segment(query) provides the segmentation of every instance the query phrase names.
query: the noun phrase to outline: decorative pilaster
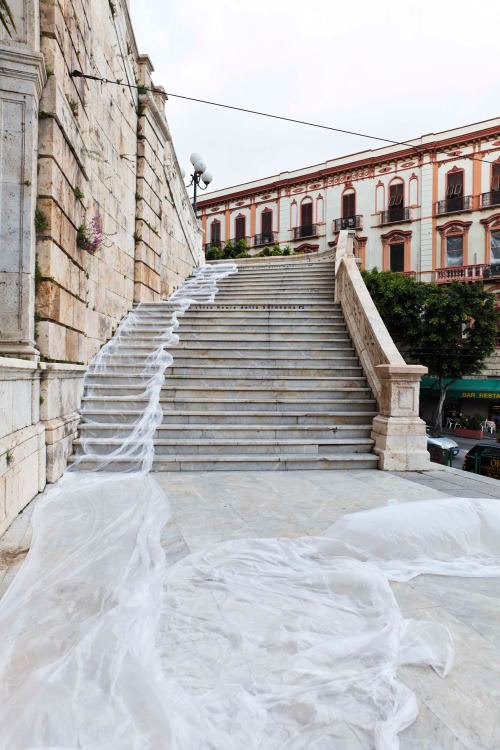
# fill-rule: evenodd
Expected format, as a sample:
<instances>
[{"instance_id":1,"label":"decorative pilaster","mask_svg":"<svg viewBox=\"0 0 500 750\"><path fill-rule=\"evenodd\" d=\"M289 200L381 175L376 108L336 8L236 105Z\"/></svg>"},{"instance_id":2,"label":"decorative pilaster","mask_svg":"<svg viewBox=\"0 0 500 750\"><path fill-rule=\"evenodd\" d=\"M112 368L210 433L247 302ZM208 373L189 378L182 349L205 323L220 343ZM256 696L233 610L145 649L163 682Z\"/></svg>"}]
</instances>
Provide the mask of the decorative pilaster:
<instances>
[{"instance_id":1,"label":"decorative pilaster","mask_svg":"<svg viewBox=\"0 0 500 750\"><path fill-rule=\"evenodd\" d=\"M34 317L35 233L34 218L36 203L38 117L38 104L46 77L42 54L30 49L27 44L0 42L0 249L0 354L34 359L38 357L34 337Z\"/></svg>"}]
</instances>

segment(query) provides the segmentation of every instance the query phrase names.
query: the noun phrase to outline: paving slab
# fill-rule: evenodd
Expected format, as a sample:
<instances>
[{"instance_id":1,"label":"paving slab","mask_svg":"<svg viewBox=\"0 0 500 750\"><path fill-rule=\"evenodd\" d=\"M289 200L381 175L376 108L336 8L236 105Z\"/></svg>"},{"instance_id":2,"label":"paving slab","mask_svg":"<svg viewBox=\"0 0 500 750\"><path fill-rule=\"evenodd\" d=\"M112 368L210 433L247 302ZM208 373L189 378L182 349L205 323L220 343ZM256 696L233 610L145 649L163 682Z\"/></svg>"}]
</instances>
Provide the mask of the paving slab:
<instances>
[{"instance_id":1,"label":"paving slab","mask_svg":"<svg viewBox=\"0 0 500 750\"><path fill-rule=\"evenodd\" d=\"M220 472L159 472L154 475L168 493L171 506L171 520L163 530L162 542L169 564L209 545L231 539L279 536L292 537L320 534L345 513L378 507L395 498L402 502L455 496L500 497L500 482L450 469L434 468L427 472L392 473L373 470L271 472L262 471ZM399 670L399 678L416 693L420 711L417 721L400 735L400 750L497 750L500 746L500 620L499 616L500 580L422 575L407 583L391 584L400 607L407 617L433 620L446 624L453 635L456 653L454 665L449 675L442 680L429 668L406 666ZM4 593L22 563L31 539L30 517L41 494L20 515L0 540L0 596Z\"/></svg>"}]
</instances>

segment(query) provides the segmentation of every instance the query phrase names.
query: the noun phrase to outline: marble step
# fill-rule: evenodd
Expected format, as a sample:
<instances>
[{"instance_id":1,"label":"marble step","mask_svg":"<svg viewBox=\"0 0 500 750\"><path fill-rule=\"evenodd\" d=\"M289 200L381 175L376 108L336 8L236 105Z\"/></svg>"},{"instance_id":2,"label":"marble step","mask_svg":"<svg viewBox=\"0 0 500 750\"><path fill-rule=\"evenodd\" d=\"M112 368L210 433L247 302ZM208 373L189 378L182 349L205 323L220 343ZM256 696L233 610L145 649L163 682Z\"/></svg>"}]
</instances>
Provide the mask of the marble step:
<instances>
[{"instance_id":1,"label":"marble step","mask_svg":"<svg viewBox=\"0 0 500 750\"><path fill-rule=\"evenodd\" d=\"M276 394L271 397L268 389L253 391L245 397L238 388L227 398L227 392L221 396L215 395L209 391L200 396L185 398L180 393L177 397L173 395L159 397L159 405L165 415L194 410L205 413L212 412L240 412L295 413L299 410L311 413L321 413L332 412L346 414L367 410L372 411L376 410L376 401L371 394L346 398L335 397L321 391L308 396L301 394L297 396ZM93 394L85 398L82 411L91 410L106 410L109 414L125 412L130 409L145 408L150 401L146 396L134 394L126 397L111 393L98 395Z\"/></svg>"},{"instance_id":2,"label":"marble step","mask_svg":"<svg viewBox=\"0 0 500 750\"><path fill-rule=\"evenodd\" d=\"M350 358L344 357L280 358L274 356L258 358L254 357L240 358L228 356L217 357L205 356L186 357L172 348L171 352L174 358L173 365L169 366L165 374L179 374L179 368L188 368L201 374L207 372L215 374L213 368L222 369L226 372L232 368L245 368L250 370L266 368L270 370L299 370L314 368L319 372L327 370L339 371L344 375L348 370L350 374L353 370L362 371L358 361L355 357ZM143 356L142 361L130 362L130 357L108 357L104 373L101 365L91 364L88 369L88 373L100 372L104 374L140 375L147 367L147 358Z\"/></svg>"},{"instance_id":3,"label":"marble step","mask_svg":"<svg viewBox=\"0 0 500 750\"><path fill-rule=\"evenodd\" d=\"M230 356L240 356L240 353L250 352L249 356L253 356L253 351L262 351L280 356L282 352L286 356L309 356L309 353L336 352L340 353L353 352L353 346L348 336L335 338L342 340L332 341L327 337L311 340L278 339L260 336L258 341L234 335L220 339L215 338L207 340L197 336L188 339L184 338L176 344L165 343L165 347L173 354L177 351L196 352L213 352L217 350L235 353ZM138 342L132 343L122 342L114 348L115 356L138 356L147 357L151 352L151 344Z\"/></svg>"},{"instance_id":4,"label":"marble step","mask_svg":"<svg viewBox=\"0 0 500 750\"><path fill-rule=\"evenodd\" d=\"M182 316L182 321L194 319L214 321L214 314L219 318L223 316L227 321L240 320L268 320L277 321L301 318L308 320L318 320L344 321L341 310L330 310L332 311L318 310L290 309L290 310L278 308L274 309L237 309L219 310L215 309L207 310L192 310L190 307ZM161 322L173 319L167 316L163 319L151 319L147 322Z\"/></svg>"},{"instance_id":5,"label":"marble step","mask_svg":"<svg viewBox=\"0 0 500 750\"><path fill-rule=\"evenodd\" d=\"M180 320L180 324L176 332L180 335L184 333L199 332L227 333L236 330L243 333L250 332L293 333L291 332L303 333L312 332L316 333L327 332L344 332L348 329L344 322L317 321L311 323L300 318L296 321L287 320L277 323L269 320L265 321L248 319L237 320L228 322L222 320L210 323L210 321L193 319L188 321ZM164 329L154 326L146 327L138 325L125 334L129 340L139 337L146 339L156 339L164 335Z\"/></svg>"},{"instance_id":6,"label":"marble step","mask_svg":"<svg viewBox=\"0 0 500 750\"><path fill-rule=\"evenodd\" d=\"M229 439L230 436L225 438L191 439L184 437L180 439L154 439L155 456L170 455L219 455L223 456L244 455L280 455L280 453L313 455L318 454L369 453L372 449L374 441L368 438L344 438L340 439L332 438L319 440L300 438L295 440L282 438L274 439L257 438L253 439ZM85 444L85 453L98 456L107 456L123 444L123 438L106 438L95 438L75 439L73 443L77 454L83 453L83 444ZM131 440L129 446L140 445L140 441Z\"/></svg>"},{"instance_id":7,"label":"marble step","mask_svg":"<svg viewBox=\"0 0 500 750\"><path fill-rule=\"evenodd\" d=\"M262 363L261 366L300 366L329 364L333 367L337 365L358 365L359 362L352 349L306 350L308 351L284 350L275 351L271 348L247 349L236 349L188 348L177 346L167 347L168 352L174 357L174 363L178 366L187 366L193 363L220 364L224 366L244 366ZM150 355L146 351L141 354L132 354L108 353L106 357L106 363L113 367L118 366L133 367L137 369L145 367ZM89 370L93 369L95 365L91 364Z\"/></svg>"},{"instance_id":8,"label":"marble step","mask_svg":"<svg viewBox=\"0 0 500 750\"><path fill-rule=\"evenodd\" d=\"M186 372L174 373L172 368L165 379L162 389L183 387L200 389L211 388L223 389L230 386L246 389L256 387L261 388L282 389L310 387L338 389L351 388L361 388L365 386L366 382L364 375L350 376L335 375L330 371L311 375L295 374L296 370L291 370L291 374L284 374L271 368L268 372L261 372L256 369L247 368L237 372L222 369L220 373L207 370L205 374L192 373L191 368L185 368ZM134 389L140 392L144 389L144 384L150 381L151 376L135 376L114 374L108 375L97 373L90 373L85 380L86 388L109 387L113 386L119 388Z\"/></svg>"},{"instance_id":9,"label":"marble step","mask_svg":"<svg viewBox=\"0 0 500 750\"><path fill-rule=\"evenodd\" d=\"M156 456L153 462L153 471L263 471L348 470L375 469L378 464L378 456L368 453L359 454L353 453L321 455L314 455L286 454L282 453L278 456L274 455L261 456L249 455L242 455L226 457L214 455L196 456L191 455L170 457L164 456L160 457ZM104 469L108 472L117 471L124 471L138 468L140 464L127 458L116 458ZM94 470L100 463L99 459L85 456L79 460L79 470ZM73 463L75 459L71 457L69 462Z\"/></svg>"},{"instance_id":10,"label":"marble step","mask_svg":"<svg viewBox=\"0 0 500 750\"><path fill-rule=\"evenodd\" d=\"M243 424L209 424L188 423L186 424L163 424L158 427L154 435L154 440L187 439L191 440L198 439L209 440L221 438L232 441L239 439L292 440L316 440L370 438L372 424L346 425L319 425L315 424L291 425L266 425L253 423ZM117 439L122 440L133 433L134 424L124 424L108 423L90 424L82 423L79 429L79 438Z\"/></svg>"},{"instance_id":11,"label":"marble step","mask_svg":"<svg viewBox=\"0 0 500 750\"><path fill-rule=\"evenodd\" d=\"M194 383L219 385L233 382L238 385L256 385L262 382L276 385L279 379L286 385L291 378L295 384L307 379L306 384L313 381L319 385L330 385L337 387L366 384L364 374L360 366L333 367L329 366L273 367L265 367L253 366L232 368L201 364L182 367L175 363L165 370L165 383L170 385ZM158 374L158 368L151 368L150 372L139 369L117 367L104 373L100 369L88 371L85 383L93 386L97 384L113 384L117 385L133 383L139 385L147 382Z\"/></svg>"},{"instance_id":12,"label":"marble step","mask_svg":"<svg viewBox=\"0 0 500 750\"><path fill-rule=\"evenodd\" d=\"M271 378L260 382L260 386L239 384L225 385L217 385L208 378L201 384L199 380L190 385L184 384L172 385L168 379L161 389L161 396L165 398L194 399L212 396L229 400L234 396L272 396L274 400L284 397L308 399L349 400L356 398L369 398L370 392L368 388L358 387L340 387L330 384L325 386L318 384L316 378L297 378L298 383L291 378L287 378L285 383L278 378L273 386ZM144 386L135 384L123 385L114 385L94 384L85 388L85 396L117 396L134 398L143 394Z\"/></svg>"},{"instance_id":13,"label":"marble step","mask_svg":"<svg viewBox=\"0 0 500 750\"><path fill-rule=\"evenodd\" d=\"M297 281L290 283L287 279L281 282L263 281L261 283L251 282L244 278L236 279L228 280L217 285L218 293L235 292L245 292L273 294L274 292L307 293L318 291L322 291L330 293L334 293L335 285L333 282L320 280L314 281L305 280Z\"/></svg>"},{"instance_id":14,"label":"marble step","mask_svg":"<svg viewBox=\"0 0 500 750\"><path fill-rule=\"evenodd\" d=\"M327 303L334 300L333 291L323 292L319 291L303 292L292 292L284 286L283 291L277 291L269 294L265 291L259 292L244 291L238 292L225 291L217 294L213 303L214 304L216 299L218 304L225 304L233 302L252 304L278 304L282 303L295 304L306 304L313 301L319 303ZM196 299L196 295L192 295L192 299Z\"/></svg>"},{"instance_id":15,"label":"marble step","mask_svg":"<svg viewBox=\"0 0 500 750\"><path fill-rule=\"evenodd\" d=\"M305 310L300 309L286 310L279 309L273 310L218 310L212 309L205 311L187 311L182 315L175 316L170 314L158 316L138 316L134 322L133 327L162 328L172 325L176 320L180 323L188 322L212 324L216 322L225 322L229 325L236 323L247 325L254 323L271 323L275 324L297 322L308 323L328 322L335 323L345 323L344 318L340 311L332 311L327 314L323 311Z\"/></svg>"},{"instance_id":16,"label":"marble step","mask_svg":"<svg viewBox=\"0 0 500 750\"><path fill-rule=\"evenodd\" d=\"M246 343L267 341L272 343L277 342L286 342L294 344L312 342L324 342L331 346L335 342L343 343L347 344L351 342L350 338L347 333L322 332L298 332L294 331L276 332L229 332L205 331L187 331L183 329L182 334L182 338L185 342L193 340L200 342L225 341L240 342ZM149 344L143 344L144 348Z\"/></svg>"},{"instance_id":17,"label":"marble step","mask_svg":"<svg viewBox=\"0 0 500 750\"><path fill-rule=\"evenodd\" d=\"M223 311L233 310L237 312L244 310L248 311L259 310L266 311L283 310L317 311L330 313L333 312L341 312L340 305L332 300L324 302L316 302L313 298L297 304L262 302L254 305L250 305L246 302L236 300L230 303L220 305L217 296L214 302L194 302L187 309L188 314L203 311ZM159 302L150 303L141 303L141 307L137 307L133 308L133 312L138 316L148 317L165 315L167 316L174 312L182 310L180 306L171 304L170 302Z\"/></svg>"},{"instance_id":18,"label":"marble step","mask_svg":"<svg viewBox=\"0 0 500 750\"><path fill-rule=\"evenodd\" d=\"M373 419L376 415L376 411L372 410L343 412L339 411L326 411L322 412L306 411L294 411L290 412L280 411L273 412L263 411L205 411L199 409L184 411L164 411L162 425L200 425L205 426L224 425L250 425L259 427L263 425L280 426L317 425L355 426L369 424L371 430ZM134 426L143 414L142 410L128 406L121 401L121 408L114 411L105 408L105 403L99 408L92 408L87 405L82 412L89 423L129 425ZM88 426L83 423L82 427Z\"/></svg>"}]
</instances>

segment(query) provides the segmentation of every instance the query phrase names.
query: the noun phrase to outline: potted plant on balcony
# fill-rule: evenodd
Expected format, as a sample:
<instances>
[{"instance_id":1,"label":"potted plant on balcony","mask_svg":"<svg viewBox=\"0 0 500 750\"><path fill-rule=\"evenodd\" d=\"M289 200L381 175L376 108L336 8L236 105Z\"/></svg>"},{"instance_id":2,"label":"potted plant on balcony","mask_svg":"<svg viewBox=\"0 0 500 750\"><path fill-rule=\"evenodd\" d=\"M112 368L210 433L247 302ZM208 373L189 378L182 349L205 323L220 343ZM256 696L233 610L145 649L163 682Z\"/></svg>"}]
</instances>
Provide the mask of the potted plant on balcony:
<instances>
[{"instance_id":1,"label":"potted plant on balcony","mask_svg":"<svg viewBox=\"0 0 500 750\"><path fill-rule=\"evenodd\" d=\"M483 436L483 423L484 419L478 412L473 415L466 415L460 418L459 426L456 429L456 436L477 439L481 439Z\"/></svg>"}]
</instances>

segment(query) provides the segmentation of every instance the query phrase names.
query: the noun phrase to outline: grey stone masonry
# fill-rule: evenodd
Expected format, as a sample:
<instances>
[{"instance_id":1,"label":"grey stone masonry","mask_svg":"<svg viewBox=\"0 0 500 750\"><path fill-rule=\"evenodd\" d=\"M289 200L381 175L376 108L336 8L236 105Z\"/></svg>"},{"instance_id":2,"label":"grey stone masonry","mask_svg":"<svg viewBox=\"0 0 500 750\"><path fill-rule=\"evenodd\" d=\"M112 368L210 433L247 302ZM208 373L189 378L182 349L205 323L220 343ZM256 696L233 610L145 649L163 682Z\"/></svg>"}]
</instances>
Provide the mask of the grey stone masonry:
<instances>
[{"instance_id":1,"label":"grey stone masonry","mask_svg":"<svg viewBox=\"0 0 500 750\"><path fill-rule=\"evenodd\" d=\"M334 262L318 260L301 264L271 259L265 263L240 263L238 273L221 281L214 304L193 304L180 320L180 342L171 352L175 360L167 372L161 394L163 421L155 433L155 471L227 470L263 470L376 468L378 459L372 452L371 424L377 413L376 404L356 355L339 305L334 303ZM149 321L134 331L127 347L121 350L123 365L118 360L112 376L88 371L93 393L83 401L83 414L91 422L80 424L80 438L75 442L77 453L81 452L84 437L91 452L104 455L114 449L131 430L146 402L139 373L153 341L170 322L172 305L168 302L142 303L140 310L152 305L164 313L153 326ZM93 468L91 456L82 461L82 467Z\"/></svg>"}]
</instances>

